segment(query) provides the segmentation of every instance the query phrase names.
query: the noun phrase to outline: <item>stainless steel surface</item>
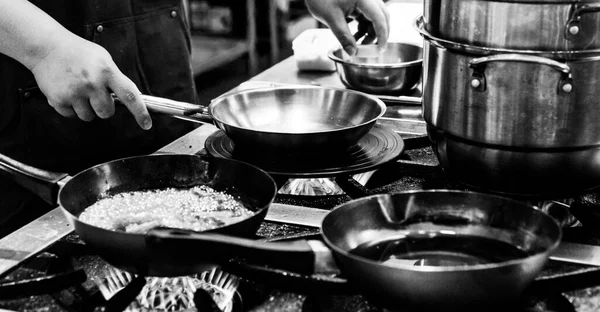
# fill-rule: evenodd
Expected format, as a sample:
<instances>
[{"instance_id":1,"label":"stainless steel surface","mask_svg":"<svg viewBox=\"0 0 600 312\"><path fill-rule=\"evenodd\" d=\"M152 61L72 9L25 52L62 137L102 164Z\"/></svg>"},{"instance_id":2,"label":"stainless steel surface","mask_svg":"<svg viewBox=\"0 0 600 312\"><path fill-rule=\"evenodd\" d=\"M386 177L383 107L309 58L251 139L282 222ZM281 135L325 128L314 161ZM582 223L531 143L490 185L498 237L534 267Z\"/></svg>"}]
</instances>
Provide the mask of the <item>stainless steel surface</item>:
<instances>
[{"instance_id":1,"label":"stainless steel surface","mask_svg":"<svg viewBox=\"0 0 600 312\"><path fill-rule=\"evenodd\" d=\"M491 55L501 53L515 53L527 55L534 55L559 60L576 60L581 58L598 56L600 53L600 48L594 48L579 50L541 50L520 48L511 48L493 47L463 43L446 39L432 34L426 30L425 21L423 16L419 16L413 21L413 26L420 34L424 38L431 41L437 46L450 49L464 53L482 55Z\"/></svg>"},{"instance_id":2,"label":"stainless steel surface","mask_svg":"<svg viewBox=\"0 0 600 312\"><path fill-rule=\"evenodd\" d=\"M595 188L600 184L600 172L597 161L600 157L600 146L591 146L587 148L559 149L519 149L497 145L484 145L471 141L466 141L428 126L429 137L432 142L433 149L441 166L450 177L481 191L510 195L524 196L537 198L554 199L573 197Z\"/></svg>"},{"instance_id":3,"label":"stainless steel surface","mask_svg":"<svg viewBox=\"0 0 600 312\"><path fill-rule=\"evenodd\" d=\"M14 232L0 239L0 276L2 276L11 270L60 239L73 231L73 227L69 224L60 208L56 208Z\"/></svg>"},{"instance_id":4,"label":"stainless steel surface","mask_svg":"<svg viewBox=\"0 0 600 312\"><path fill-rule=\"evenodd\" d=\"M481 143L524 148L565 148L594 146L600 142L600 124L596 122L600 117L600 111L596 108L600 102L600 92L597 86L600 82L600 57L586 58L563 62L535 56L514 54L503 54L481 57L438 47L430 40L425 40L424 45L425 56L424 75L423 116L426 122L455 136Z\"/></svg>"},{"instance_id":5,"label":"stainless steel surface","mask_svg":"<svg viewBox=\"0 0 600 312\"><path fill-rule=\"evenodd\" d=\"M424 56L423 118L430 127L430 135L441 166L455 178L478 189L499 193L558 198L589 190L600 185L600 168L598 164L600 136L599 112L600 95L597 86L600 82L600 57L588 57L561 62L539 56L515 54L496 54L483 56L468 54L439 46L436 41L427 38L424 42Z\"/></svg>"},{"instance_id":6,"label":"stainless steel surface","mask_svg":"<svg viewBox=\"0 0 600 312\"><path fill-rule=\"evenodd\" d=\"M259 148L263 147L281 149L330 149L336 147L348 147L355 143L368 132L380 117L384 115L386 107L382 101L373 96L360 92L343 89L313 86L281 87L255 89L238 91L213 100L209 107L210 113L216 125L223 130L234 143Z\"/></svg>"},{"instance_id":7,"label":"stainless steel surface","mask_svg":"<svg viewBox=\"0 0 600 312\"><path fill-rule=\"evenodd\" d=\"M322 221L329 211L329 210L292 205L276 203L273 203L270 207L265 217L265 221L312 227L320 228Z\"/></svg>"},{"instance_id":8,"label":"stainless steel surface","mask_svg":"<svg viewBox=\"0 0 600 312\"><path fill-rule=\"evenodd\" d=\"M550 259L560 261L564 261L573 263L577 263L587 265L600 266L600 247L592 245L583 244L566 242L562 242L559 246L551 255Z\"/></svg>"},{"instance_id":9,"label":"stainless steel surface","mask_svg":"<svg viewBox=\"0 0 600 312\"><path fill-rule=\"evenodd\" d=\"M255 88L230 92L213 100L207 107L155 97L143 96L145 103L150 111L204 123L210 120L219 128L223 130L236 145L256 148L285 149L322 149L343 148L353 145L373 127L379 117L385 113L386 105L376 97L360 92L343 89L314 86L282 86L284 87Z\"/></svg>"},{"instance_id":10,"label":"stainless steel surface","mask_svg":"<svg viewBox=\"0 0 600 312\"><path fill-rule=\"evenodd\" d=\"M499 0L495 1L467 0L425 0L423 14L426 22L425 29L435 36L445 39L462 43L492 47L513 49L563 51L594 49L600 48L600 36L598 32L600 25L600 3L593 1L566 0L562 1Z\"/></svg>"},{"instance_id":11,"label":"stainless steel surface","mask_svg":"<svg viewBox=\"0 0 600 312\"><path fill-rule=\"evenodd\" d=\"M345 86L349 88L373 94L385 94L406 92L416 87L421 80L422 66L423 59L422 48L416 45L405 43L388 43L385 51L379 51L376 45L359 45L355 56L350 57L341 49L330 51L328 57L335 62L337 72Z\"/></svg>"}]
</instances>

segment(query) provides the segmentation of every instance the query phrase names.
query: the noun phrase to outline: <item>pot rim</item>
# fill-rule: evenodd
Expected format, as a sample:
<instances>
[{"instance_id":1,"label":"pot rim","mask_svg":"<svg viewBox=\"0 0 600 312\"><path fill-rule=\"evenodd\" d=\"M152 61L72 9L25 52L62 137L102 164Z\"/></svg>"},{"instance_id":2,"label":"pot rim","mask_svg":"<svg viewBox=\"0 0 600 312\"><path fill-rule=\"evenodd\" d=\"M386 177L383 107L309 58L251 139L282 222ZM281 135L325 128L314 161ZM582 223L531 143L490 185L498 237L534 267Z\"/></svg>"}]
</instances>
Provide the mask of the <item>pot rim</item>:
<instances>
[{"instance_id":1,"label":"pot rim","mask_svg":"<svg viewBox=\"0 0 600 312\"><path fill-rule=\"evenodd\" d=\"M357 63L344 60L335 55L334 52L341 51L343 48L333 48L328 53L329 60L330 59L336 63L340 63L346 65L358 68L377 69L403 68L416 66L422 64L423 60L423 56L415 60L406 62L396 63ZM410 46L421 49L422 52L422 47L418 45L410 43L394 43L392 42L388 44L398 44Z\"/></svg>"},{"instance_id":2,"label":"pot rim","mask_svg":"<svg viewBox=\"0 0 600 312\"><path fill-rule=\"evenodd\" d=\"M437 37L425 30L424 26L425 24L423 15L419 15L413 22L414 29L426 40L440 47L467 53L469 54L486 55L504 53L510 53L541 56L554 59L573 60L595 60L600 59L600 49L576 50L558 50L554 51L532 50L513 49L503 48L496 48L483 46L479 46L457 42Z\"/></svg>"}]
</instances>

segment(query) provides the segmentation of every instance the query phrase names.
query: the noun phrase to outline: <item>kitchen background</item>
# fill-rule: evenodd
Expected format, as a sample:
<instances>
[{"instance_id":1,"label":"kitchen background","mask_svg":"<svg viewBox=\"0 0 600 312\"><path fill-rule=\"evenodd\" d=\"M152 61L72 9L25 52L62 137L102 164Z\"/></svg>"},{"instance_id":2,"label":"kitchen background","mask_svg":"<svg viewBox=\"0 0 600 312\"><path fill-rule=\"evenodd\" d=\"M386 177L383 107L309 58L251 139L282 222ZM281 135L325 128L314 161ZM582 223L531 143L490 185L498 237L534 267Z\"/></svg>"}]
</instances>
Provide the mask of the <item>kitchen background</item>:
<instances>
[{"instance_id":1,"label":"kitchen background","mask_svg":"<svg viewBox=\"0 0 600 312\"><path fill-rule=\"evenodd\" d=\"M188 12L190 29L192 34L192 57L200 103L206 103L282 60L293 55L292 42L303 30L325 27L311 16L302 0L183 0ZM390 41L407 41L422 45L422 38L412 27L413 19L422 12L422 0L388 0L388 6L402 6L402 10L396 10L406 15L391 21Z\"/></svg>"}]
</instances>

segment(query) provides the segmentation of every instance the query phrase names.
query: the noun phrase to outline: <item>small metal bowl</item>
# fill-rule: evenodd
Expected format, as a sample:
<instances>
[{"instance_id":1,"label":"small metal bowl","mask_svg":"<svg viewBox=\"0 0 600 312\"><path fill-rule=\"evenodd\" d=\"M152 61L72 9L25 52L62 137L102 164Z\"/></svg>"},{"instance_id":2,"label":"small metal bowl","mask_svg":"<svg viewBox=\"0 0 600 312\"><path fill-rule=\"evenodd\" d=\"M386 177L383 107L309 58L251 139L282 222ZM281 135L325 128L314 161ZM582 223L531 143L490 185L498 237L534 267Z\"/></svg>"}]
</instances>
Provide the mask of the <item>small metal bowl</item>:
<instances>
[{"instance_id":1,"label":"small metal bowl","mask_svg":"<svg viewBox=\"0 0 600 312\"><path fill-rule=\"evenodd\" d=\"M355 56L350 56L344 52L341 48L331 50L328 55L331 60L335 62L336 68L341 80L346 87L367 93L378 94L394 94L406 92L415 88L421 80L423 55L422 48L416 45L407 43L388 43L387 48L383 51L379 51L376 45L359 45Z\"/></svg>"}]
</instances>

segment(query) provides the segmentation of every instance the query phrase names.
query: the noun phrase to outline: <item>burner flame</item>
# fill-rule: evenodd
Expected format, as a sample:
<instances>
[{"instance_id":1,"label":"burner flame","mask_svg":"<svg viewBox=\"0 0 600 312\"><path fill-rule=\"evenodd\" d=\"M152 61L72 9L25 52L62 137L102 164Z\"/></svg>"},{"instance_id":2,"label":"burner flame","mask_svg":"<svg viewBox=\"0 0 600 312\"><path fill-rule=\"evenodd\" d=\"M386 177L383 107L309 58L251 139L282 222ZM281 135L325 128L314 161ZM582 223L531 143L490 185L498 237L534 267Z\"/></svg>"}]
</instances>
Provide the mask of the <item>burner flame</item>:
<instances>
[{"instance_id":1,"label":"burner flame","mask_svg":"<svg viewBox=\"0 0 600 312\"><path fill-rule=\"evenodd\" d=\"M125 311L129 312L146 311L167 311L171 312L182 311L196 311L194 300L194 294L199 289L206 291L213 299L218 307L225 312L230 312L233 307L233 298L239 285L239 279L235 276L224 272L218 269L215 269L191 276L171 277L150 277L146 278L147 282L136 299ZM135 278L130 273L113 268L111 268L102 282L98 285L99 289L106 300L108 300L115 294L129 284Z\"/></svg>"}]
</instances>

